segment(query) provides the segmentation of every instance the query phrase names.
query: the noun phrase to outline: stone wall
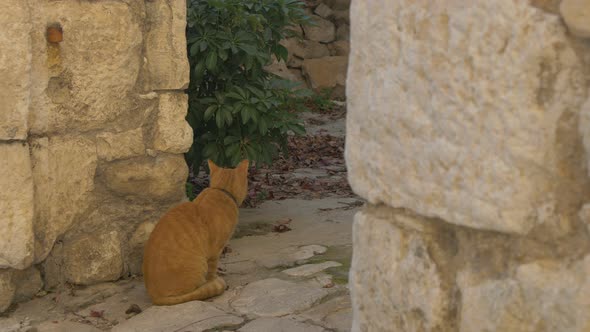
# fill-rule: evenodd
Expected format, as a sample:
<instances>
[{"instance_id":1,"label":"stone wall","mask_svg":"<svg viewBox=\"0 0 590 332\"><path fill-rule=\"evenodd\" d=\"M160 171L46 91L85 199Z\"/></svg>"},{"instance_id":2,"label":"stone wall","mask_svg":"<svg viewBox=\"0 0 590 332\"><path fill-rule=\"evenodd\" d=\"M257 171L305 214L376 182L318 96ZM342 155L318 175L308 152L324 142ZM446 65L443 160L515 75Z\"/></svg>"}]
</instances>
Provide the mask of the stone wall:
<instances>
[{"instance_id":1,"label":"stone wall","mask_svg":"<svg viewBox=\"0 0 590 332\"><path fill-rule=\"evenodd\" d=\"M0 311L4 310L14 301L21 301L35 295L41 289L51 289L64 283L89 284L105 281L140 272L142 247L147 235L161 214L172 205L184 199L184 184L188 171L182 155L192 143L192 130L184 120L187 109L187 98L182 91L188 85L189 73L185 37L186 7L184 1L168 0L39 1L33 0L3 0L0 6L0 22L5 29L0 38L0 222Z\"/></svg>"},{"instance_id":2,"label":"stone wall","mask_svg":"<svg viewBox=\"0 0 590 332\"><path fill-rule=\"evenodd\" d=\"M353 1L351 11L351 50L347 93L348 103L346 159L352 188L369 202L356 217L354 227L354 251L351 276L354 312L354 331L586 331L590 330L590 180L590 39L590 2L578 0L502 0L380 1Z\"/></svg>"},{"instance_id":3,"label":"stone wall","mask_svg":"<svg viewBox=\"0 0 590 332\"><path fill-rule=\"evenodd\" d=\"M306 87L310 88L318 92L325 90L331 90L333 97L344 98L348 62L350 26L349 11L351 0L315 0L306 2L308 6L306 10L311 19L311 25L293 27L302 38L288 38L280 43L290 52L286 63L282 61L274 63L266 69L288 80L304 83Z\"/></svg>"}]
</instances>

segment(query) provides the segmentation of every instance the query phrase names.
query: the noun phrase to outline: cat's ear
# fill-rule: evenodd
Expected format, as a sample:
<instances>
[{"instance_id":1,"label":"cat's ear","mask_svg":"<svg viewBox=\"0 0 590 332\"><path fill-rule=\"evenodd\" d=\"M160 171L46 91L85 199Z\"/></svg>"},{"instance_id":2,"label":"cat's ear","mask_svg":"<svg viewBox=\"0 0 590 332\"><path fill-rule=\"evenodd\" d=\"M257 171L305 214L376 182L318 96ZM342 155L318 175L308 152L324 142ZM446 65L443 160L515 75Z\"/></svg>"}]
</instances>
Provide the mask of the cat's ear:
<instances>
[{"instance_id":1,"label":"cat's ear","mask_svg":"<svg viewBox=\"0 0 590 332\"><path fill-rule=\"evenodd\" d=\"M236 168L238 171L247 172L249 164L249 160L245 159L240 162Z\"/></svg>"},{"instance_id":2,"label":"cat's ear","mask_svg":"<svg viewBox=\"0 0 590 332\"><path fill-rule=\"evenodd\" d=\"M220 168L211 160L206 161L208 162L208 166L211 173L212 173L218 170Z\"/></svg>"}]
</instances>

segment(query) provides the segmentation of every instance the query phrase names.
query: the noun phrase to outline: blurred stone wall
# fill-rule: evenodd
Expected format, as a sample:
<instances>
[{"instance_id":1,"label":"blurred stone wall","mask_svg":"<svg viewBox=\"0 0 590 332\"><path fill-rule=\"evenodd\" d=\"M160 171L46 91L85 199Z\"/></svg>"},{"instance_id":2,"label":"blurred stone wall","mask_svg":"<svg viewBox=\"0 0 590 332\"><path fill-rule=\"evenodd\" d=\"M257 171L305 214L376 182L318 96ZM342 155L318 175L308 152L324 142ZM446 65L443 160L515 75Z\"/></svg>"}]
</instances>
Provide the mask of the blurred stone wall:
<instances>
[{"instance_id":1,"label":"blurred stone wall","mask_svg":"<svg viewBox=\"0 0 590 332\"><path fill-rule=\"evenodd\" d=\"M312 25L293 27L302 38L290 38L280 42L289 52L288 62L280 61L268 66L267 70L284 78L303 83L307 87L319 92L330 89L333 97L344 98L347 72L349 49L350 23L349 12L351 0L313 0L307 2L307 13L311 18Z\"/></svg>"},{"instance_id":2,"label":"blurred stone wall","mask_svg":"<svg viewBox=\"0 0 590 332\"><path fill-rule=\"evenodd\" d=\"M354 224L354 250L351 277L355 331L588 331L590 327L590 185L589 176L590 142L590 2L578 0L530 1L501 0L381 1L352 1L351 16L351 48L347 95L348 105L346 155L350 182L355 192L369 201L365 209L357 215Z\"/></svg>"},{"instance_id":3,"label":"blurred stone wall","mask_svg":"<svg viewBox=\"0 0 590 332\"><path fill-rule=\"evenodd\" d=\"M3 0L0 6L0 22L4 29L0 37L0 197L0 312L13 302L30 298L43 288L50 289L64 283L89 284L111 280L140 272L142 246L154 223L170 206L185 199L184 185L188 171L182 155L192 144L192 130L184 119L187 109L187 96L182 92L188 84L189 72L185 41L186 5L182 0L111 0L91 1ZM48 28L54 32L62 30L62 38L48 39Z\"/></svg>"}]
</instances>

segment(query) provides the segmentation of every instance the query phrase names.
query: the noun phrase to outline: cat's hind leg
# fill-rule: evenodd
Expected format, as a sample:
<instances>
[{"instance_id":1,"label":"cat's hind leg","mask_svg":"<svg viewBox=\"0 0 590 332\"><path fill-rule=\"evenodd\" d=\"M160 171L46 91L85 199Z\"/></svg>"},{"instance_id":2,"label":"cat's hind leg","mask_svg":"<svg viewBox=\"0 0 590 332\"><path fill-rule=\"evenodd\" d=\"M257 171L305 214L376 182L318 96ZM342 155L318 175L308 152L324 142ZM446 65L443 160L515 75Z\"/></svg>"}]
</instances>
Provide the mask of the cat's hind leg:
<instances>
[{"instance_id":1,"label":"cat's hind leg","mask_svg":"<svg viewBox=\"0 0 590 332\"><path fill-rule=\"evenodd\" d=\"M213 280L216 276L217 278L217 271L219 259L218 257L210 259L207 262L208 266L208 270L206 276L206 280L208 281Z\"/></svg>"}]
</instances>

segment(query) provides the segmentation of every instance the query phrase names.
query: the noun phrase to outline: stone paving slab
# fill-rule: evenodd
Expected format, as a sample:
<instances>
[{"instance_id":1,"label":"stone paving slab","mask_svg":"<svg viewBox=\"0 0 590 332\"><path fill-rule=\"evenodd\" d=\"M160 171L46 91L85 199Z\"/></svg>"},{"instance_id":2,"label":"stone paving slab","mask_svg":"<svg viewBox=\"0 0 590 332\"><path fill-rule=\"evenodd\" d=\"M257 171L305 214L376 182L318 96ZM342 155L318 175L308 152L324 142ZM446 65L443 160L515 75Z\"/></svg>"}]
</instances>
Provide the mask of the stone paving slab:
<instances>
[{"instance_id":1,"label":"stone paving slab","mask_svg":"<svg viewBox=\"0 0 590 332\"><path fill-rule=\"evenodd\" d=\"M182 331L180 332L192 331L196 332L208 329L239 325L245 320L241 317L224 312L208 302L194 301L172 306L153 306L127 321L114 327L111 332L163 332Z\"/></svg>"},{"instance_id":2,"label":"stone paving slab","mask_svg":"<svg viewBox=\"0 0 590 332\"><path fill-rule=\"evenodd\" d=\"M328 330L321 327L298 321L292 318L259 318L248 323L236 331L241 332L266 332L264 331L273 332L323 332Z\"/></svg>"},{"instance_id":3,"label":"stone paving slab","mask_svg":"<svg viewBox=\"0 0 590 332\"><path fill-rule=\"evenodd\" d=\"M266 279L254 282L244 287L240 294L231 304L236 311L243 314L251 314L263 317L277 317L290 314L307 309L317 303L323 298L329 294L328 290L306 283L300 283L273 278Z\"/></svg>"}]
</instances>

